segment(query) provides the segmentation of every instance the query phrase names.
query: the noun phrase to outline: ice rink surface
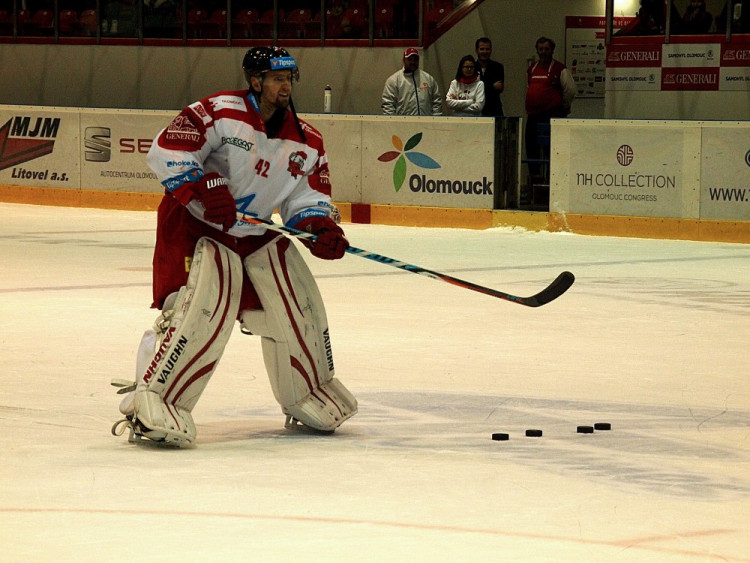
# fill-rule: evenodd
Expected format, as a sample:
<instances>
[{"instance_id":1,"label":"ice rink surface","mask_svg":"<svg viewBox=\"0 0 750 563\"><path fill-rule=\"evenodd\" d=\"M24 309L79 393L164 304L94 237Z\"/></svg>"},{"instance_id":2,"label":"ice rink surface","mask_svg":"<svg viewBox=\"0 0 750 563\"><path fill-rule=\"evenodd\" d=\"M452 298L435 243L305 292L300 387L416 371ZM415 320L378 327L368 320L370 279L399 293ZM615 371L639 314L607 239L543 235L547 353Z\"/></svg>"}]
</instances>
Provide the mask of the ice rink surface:
<instances>
[{"instance_id":1,"label":"ice rink surface","mask_svg":"<svg viewBox=\"0 0 750 563\"><path fill-rule=\"evenodd\" d=\"M359 399L359 413L331 436L310 436L285 430L263 366L259 339L235 331L220 365L193 414L198 428L197 446L180 450L136 445L110 434L119 401L109 379L134 377L135 352L142 332L154 322L149 279L156 213L76 209L0 204L0 329L3 372L0 381L0 561L608 561L750 561L750 245L596 237L502 229L480 231L343 224L353 245L510 293L532 295L566 269L578 277L567 295L534 310L352 256L333 263L316 260L303 250L326 301L337 375ZM578 435L576 426L609 421L613 430ZM508 432L508 442L491 441L494 432ZM524 436L529 428L544 430L541 439Z\"/></svg>"}]
</instances>

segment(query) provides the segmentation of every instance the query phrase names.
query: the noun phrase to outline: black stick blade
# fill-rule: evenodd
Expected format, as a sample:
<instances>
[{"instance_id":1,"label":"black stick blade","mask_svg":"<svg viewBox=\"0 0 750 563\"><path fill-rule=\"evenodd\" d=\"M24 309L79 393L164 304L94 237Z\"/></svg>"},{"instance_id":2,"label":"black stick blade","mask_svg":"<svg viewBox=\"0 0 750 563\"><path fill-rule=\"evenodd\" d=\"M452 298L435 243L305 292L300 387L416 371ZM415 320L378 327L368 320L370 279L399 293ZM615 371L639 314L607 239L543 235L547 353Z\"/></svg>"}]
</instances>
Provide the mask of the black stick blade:
<instances>
[{"instance_id":1,"label":"black stick blade","mask_svg":"<svg viewBox=\"0 0 750 563\"><path fill-rule=\"evenodd\" d=\"M544 290L533 296L525 299L524 304L533 307L538 307L546 304L554 300L562 295L571 287L575 280L575 276L570 271L564 271L548 286Z\"/></svg>"}]
</instances>

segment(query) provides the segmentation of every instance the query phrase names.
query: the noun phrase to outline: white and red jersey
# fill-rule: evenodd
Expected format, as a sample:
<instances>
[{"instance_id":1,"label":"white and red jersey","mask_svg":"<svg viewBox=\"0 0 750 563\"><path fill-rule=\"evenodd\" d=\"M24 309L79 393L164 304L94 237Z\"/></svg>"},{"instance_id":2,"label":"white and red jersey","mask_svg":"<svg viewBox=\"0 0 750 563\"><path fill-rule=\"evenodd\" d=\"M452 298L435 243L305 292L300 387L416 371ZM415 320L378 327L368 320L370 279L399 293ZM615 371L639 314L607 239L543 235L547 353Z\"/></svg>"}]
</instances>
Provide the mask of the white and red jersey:
<instances>
[{"instance_id":1,"label":"white and red jersey","mask_svg":"<svg viewBox=\"0 0 750 563\"><path fill-rule=\"evenodd\" d=\"M167 192L184 202L189 200L189 190L186 185L199 179L206 173L215 172L227 179L230 192L235 199L238 211L264 219L270 219L274 211L278 210L285 224L293 227L302 219L312 216L330 216L331 189L328 172L328 162L320 133L304 121L300 120L306 139L302 139L291 111L286 112L279 131L275 137L268 138L264 122L248 97L252 95L247 91L220 92L189 105L157 136L146 158ZM238 221L228 232L237 237L263 234L264 227ZM196 200L185 205L192 215L216 228L221 226L204 221L203 206Z\"/></svg>"}]
</instances>

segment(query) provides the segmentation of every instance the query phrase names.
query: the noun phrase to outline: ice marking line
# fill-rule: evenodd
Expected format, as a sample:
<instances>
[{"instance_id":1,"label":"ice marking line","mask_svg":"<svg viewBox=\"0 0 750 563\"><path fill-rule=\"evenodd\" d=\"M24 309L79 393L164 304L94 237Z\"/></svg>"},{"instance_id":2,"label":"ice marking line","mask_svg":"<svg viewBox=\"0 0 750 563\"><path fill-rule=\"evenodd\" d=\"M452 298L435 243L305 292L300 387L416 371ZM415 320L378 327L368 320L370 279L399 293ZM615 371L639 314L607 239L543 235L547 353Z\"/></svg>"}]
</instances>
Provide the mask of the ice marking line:
<instances>
[{"instance_id":1,"label":"ice marking line","mask_svg":"<svg viewBox=\"0 0 750 563\"><path fill-rule=\"evenodd\" d=\"M124 233L147 232L155 232L155 228L150 228L146 229L112 229L92 230L78 231L74 230L66 231L32 231L18 234L29 235L54 235L77 234L113 233Z\"/></svg>"},{"instance_id":2,"label":"ice marking line","mask_svg":"<svg viewBox=\"0 0 750 563\"><path fill-rule=\"evenodd\" d=\"M679 262L687 262L744 259L750 258L750 254L737 254L739 255L693 257L675 258L664 258L621 260L597 262L589 262L541 263L525 265L491 266L487 267L447 268L439 268L443 273L468 273L502 271L555 269L563 268L572 269L576 267L606 266L621 265L666 263ZM372 272L350 273L319 275L320 278L373 277L380 276L401 275L408 272L400 271L385 271L381 272Z\"/></svg>"},{"instance_id":3,"label":"ice marking line","mask_svg":"<svg viewBox=\"0 0 750 563\"><path fill-rule=\"evenodd\" d=\"M114 516L163 516L255 520L262 520L308 524L363 525L437 532L461 533L540 540L587 545L593 545L661 552L678 555L686 555L726 561L727 557L719 554L702 551L673 548L643 544L656 541L665 541L688 537L707 536L738 533L738 530L724 529L712 529L691 531L669 535L653 536L612 541L550 535L464 527L403 522L370 520L351 518L292 516L211 512L142 510L66 508L0 508L0 513L11 514L79 514ZM750 559L744 558L732 560L750 563Z\"/></svg>"},{"instance_id":4,"label":"ice marking line","mask_svg":"<svg viewBox=\"0 0 750 563\"><path fill-rule=\"evenodd\" d=\"M100 289L126 288L129 287L151 287L151 282L140 282L136 283L105 284L95 285L65 286L28 287L18 288L8 288L0 289L0 293L13 293L32 292L55 291L85 290Z\"/></svg>"}]
</instances>

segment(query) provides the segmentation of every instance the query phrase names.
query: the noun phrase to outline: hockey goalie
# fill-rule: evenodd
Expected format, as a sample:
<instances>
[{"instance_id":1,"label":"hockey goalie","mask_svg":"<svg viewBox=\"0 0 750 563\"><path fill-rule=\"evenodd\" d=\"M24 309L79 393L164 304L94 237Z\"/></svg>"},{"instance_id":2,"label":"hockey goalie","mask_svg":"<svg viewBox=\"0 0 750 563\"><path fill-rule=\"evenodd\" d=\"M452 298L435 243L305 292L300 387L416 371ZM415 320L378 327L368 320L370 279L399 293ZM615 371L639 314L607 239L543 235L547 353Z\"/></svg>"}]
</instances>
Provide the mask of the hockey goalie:
<instances>
[{"instance_id":1,"label":"hockey goalie","mask_svg":"<svg viewBox=\"0 0 750 563\"><path fill-rule=\"evenodd\" d=\"M357 400L334 375L330 337L324 305L314 279L297 248L285 237L237 219L237 212L268 220L277 209L285 225L317 235L305 244L315 257L331 260L341 258L349 245L342 230L333 217L327 158L320 133L297 116L291 97L294 82L300 78L297 64L286 50L276 47L252 47L241 62L248 90L219 92L187 106L158 134L146 158L166 191L158 210L153 267L153 307L161 311L152 329L145 331L137 355L135 383L116 382L124 396L119 407L123 417L111 428L118 436L129 430L130 441L149 440L165 445L183 446L195 443L196 428L191 414L219 363L236 321L240 322L243 332L261 337L264 360L271 387L289 426L328 434L357 412Z\"/></svg>"}]
</instances>

